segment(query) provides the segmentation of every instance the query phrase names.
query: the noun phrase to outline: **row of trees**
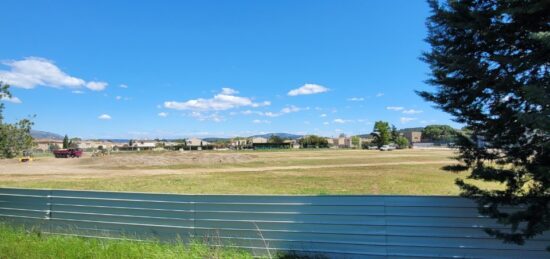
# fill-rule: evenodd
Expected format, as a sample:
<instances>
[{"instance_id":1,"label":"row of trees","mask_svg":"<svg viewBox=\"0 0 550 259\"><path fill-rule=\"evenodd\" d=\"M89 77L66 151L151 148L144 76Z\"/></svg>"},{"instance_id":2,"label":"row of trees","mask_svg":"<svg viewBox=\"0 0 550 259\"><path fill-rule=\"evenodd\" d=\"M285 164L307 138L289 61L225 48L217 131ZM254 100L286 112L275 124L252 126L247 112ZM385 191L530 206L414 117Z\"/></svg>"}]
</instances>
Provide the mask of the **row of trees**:
<instances>
[{"instance_id":1,"label":"row of trees","mask_svg":"<svg viewBox=\"0 0 550 259\"><path fill-rule=\"evenodd\" d=\"M446 142L444 143L455 142L457 139L457 134L458 132L453 128L447 125L427 125L422 131L422 138L434 142Z\"/></svg>"},{"instance_id":2,"label":"row of trees","mask_svg":"<svg viewBox=\"0 0 550 259\"><path fill-rule=\"evenodd\" d=\"M33 122L29 119L23 119L12 124L4 123L3 111L5 107L3 103L0 103L0 158L12 158L31 148L33 144L32 137L30 133L31 127L33 126ZM0 100L4 98L11 98L11 94L9 91L9 86L0 81Z\"/></svg>"},{"instance_id":3,"label":"row of trees","mask_svg":"<svg viewBox=\"0 0 550 259\"><path fill-rule=\"evenodd\" d=\"M298 142L302 148L328 148L329 146L328 140L326 138L315 135L309 135L300 139Z\"/></svg>"},{"instance_id":4,"label":"row of trees","mask_svg":"<svg viewBox=\"0 0 550 259\"><path fill-rule=\"evenodd\" d=\"M381 121L377 121L374 126L372 136L373 134L374 139L373 143L379 147L393 143L399 148L405 148L409 147L409 140L404 137L400 135L395 126L391 125L387 122Z\"/></svg>"}]
</instances>

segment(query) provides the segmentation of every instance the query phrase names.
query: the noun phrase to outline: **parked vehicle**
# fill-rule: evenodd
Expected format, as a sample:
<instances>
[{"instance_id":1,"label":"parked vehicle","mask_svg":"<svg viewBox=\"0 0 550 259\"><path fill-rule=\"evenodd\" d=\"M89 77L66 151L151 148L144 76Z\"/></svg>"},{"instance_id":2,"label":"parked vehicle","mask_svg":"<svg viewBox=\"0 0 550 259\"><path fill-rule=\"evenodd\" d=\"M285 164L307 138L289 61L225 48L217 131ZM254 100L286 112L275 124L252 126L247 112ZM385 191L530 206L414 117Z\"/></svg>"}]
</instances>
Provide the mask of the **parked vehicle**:
<instances>
[{"instance_id":1,"label":"parked vehicle","mask_svg":"<svg viewBox=\"0 0 550 259\"><path fill-rule=\"evenodd\" d=\"M56 158L78 158L82 156L83 152L83 150L81 149L76 148L72 149L62 149L54 150L53 153Z\"/></svg>"},{"instance_id":2,"label":"parked vehicle","mask_svg":"<svg viewBox=\"0 0 550 259\"><path fill-rule=\"evenodd\" d=\"M395 146L387 145L382 145L384 146L380 147L380 151L392 151L396 149Z\"/></svg>"}]
</instances>

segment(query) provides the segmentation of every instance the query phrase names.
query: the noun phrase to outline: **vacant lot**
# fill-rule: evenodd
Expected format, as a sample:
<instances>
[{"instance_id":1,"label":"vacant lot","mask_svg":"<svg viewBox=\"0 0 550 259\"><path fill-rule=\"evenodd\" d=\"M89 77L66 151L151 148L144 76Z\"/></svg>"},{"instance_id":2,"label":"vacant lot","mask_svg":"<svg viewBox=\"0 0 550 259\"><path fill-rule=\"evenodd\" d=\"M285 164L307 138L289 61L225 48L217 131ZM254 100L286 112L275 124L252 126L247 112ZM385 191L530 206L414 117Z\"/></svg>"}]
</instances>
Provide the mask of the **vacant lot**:
<instances>
[{"instance_id":1,"label":"vacant lot","mask_svg":"<svg viewBox=\"0 0 550 259\"><path fill-rule=\"evenodd\" d=\"M409 194L452 195L458 194L458 188L453 184L456 178L463 178L467 174L455 174L441 170L442 166L455 163L452 158L455 154L451 151L441 150L404 150L387 152L360 150L293 150L291 151L258 151L182 152L164 152L120 153L98 158L86 157L78 159L57 159L49 157L42 157L30 163L20 163L15 160L0 160L0 186L5 187L53 188L98 190L215 194Z\"/></svg>"}]
</instances>

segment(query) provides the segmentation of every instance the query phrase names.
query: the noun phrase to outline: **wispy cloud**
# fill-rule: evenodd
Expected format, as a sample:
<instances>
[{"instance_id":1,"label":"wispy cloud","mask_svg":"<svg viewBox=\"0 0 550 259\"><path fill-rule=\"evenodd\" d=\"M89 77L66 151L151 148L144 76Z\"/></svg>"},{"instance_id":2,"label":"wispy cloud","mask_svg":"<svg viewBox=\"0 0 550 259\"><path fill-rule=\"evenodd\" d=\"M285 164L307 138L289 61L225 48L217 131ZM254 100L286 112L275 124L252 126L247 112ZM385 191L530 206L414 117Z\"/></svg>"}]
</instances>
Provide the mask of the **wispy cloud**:
<instances>
[{"instance_id":1,"label":"wispy cloud","mask_svg":"<svg viewBox=\"0 0 550 259\"><path fill-rule=\"evenodd\" d=\"M27 89L32 89L38 86L45 86L57 88L80 88L85 87L94 91L100 91L105 89L109 85L105 82L92 81L88 82L80 78L68 75L55 65L53 61L42 58L34 57L30 57L20 60L14 60L1 62L10 68L10 70L0 70L0 80L15 87Z\"/></svg>"},{"instance_id":2,"label":"wispy cloud","mask_svg":"<svg viewBox=\"0 0 550 259\"><path fill-rule=\"evenodd\" d=\"M22 102L18 97L12 96L10 97L0 94L0 101L3 101L12 103L17 104L21 104Z\"/></svg>"},{"instance_id":3,"label":"wispy cloud","mask_svg":"<svg viewBox=\"0 0 550 259\"><path fill-rule=\"evenodd\" d=\"M194 111L190 113L189 112L188 116L192 117L200 121L209 121L220 122L225 120L226 119L217 112L210 113L206 112L202 112Z\"/></svg>"},{"instance_id":4,"label":"wispy cloud","mask_svg":"<svg viewBox=\"0 0 550 259\"><path fill-rule=\"evenodd\" d=\"M93 81L86 83L86 88L87 88L93 91L103 91L108 85L108 83L104 82L100 82Z\"/></svg>"},{"instance_id":5,"label":"wispy cloud","mask_svg":"<svg viewBox=\"0 0 550 259\"><path fill-rule=\"evenodd\" d=\"M400 111L404 109L404 107L396 106L387 106L386 109L389 110L396 111Z\"/></svg>"},{"instance_id":6,"label":"wispy cloud","mask_svg":"<svg viewBox=\"0 0 550 259\"><path fill-rule=\"evenodd\" d=\"M165 112L162 112L158 113L158 116L161 117L167 117L168 115L169 114Z\"/></svg>"},{"instance_id":7,"label":"wispy cloud","mask_svg":"<svg viewBox=\"0 0 550 259\"><path fill-rule=\"evenodd\" d=\"M281 113L285 114L290 113L297 112L301 110L302 109L298 107L293 105L291 105L286 107L281 110Z\"/></svg>"},{"instance_id":8,"label":"wispy cloud","mask_svg":"<svg viewBox=\"0 0 550 259\"><path fill-rule=\"evenodd\" d=\"M361 97L351 97L353 98L349 98L346 100L351 101L360 102L365 100L365 98Z\"/></svg>"},{"instance_id":9,"label":"wispy cloud","mask_svg":"<svg viewBox=\"0 0 550 259\"><path fill-rule=\"evenodd\" d=\"M272 122L268 120L262 120L256 119L252 121L253 123L258 124L268 124Z\"/></svg>"},{"instance_id":10,"label":"wispy cloud","mask_svg":"<svg viewBox=\"0 0 550 259\"><path fill-rule=\"evenodd\" d=\"M124 84L120 84L119 87L122 88L128 88L128 85Z\"/></svg>"},{"instance_id":11,"label":"wispy cloud","mask_svg":"<svg viewBox=\"0 0 550 259\"><path fill-rule=\"evenodd\" d=\"M207 111L219 111L248 106L253 107L267 106L271 104L269 101L260 102L260 103L255 102L250 98L238 96L235 95L239 92L230 88L223 88L221 92L217 94L212 98L206 99L201 98L188 100L183 102L172 101L168 101L164 102L164 107L169 109L182 110Z\"/></svg>"},{"instance_id":12,"label":"wispy cloud","mask_svg":"<svg viewBox=\"0 0 550 259\"><path fill-rule=\"evenodd\" d=\"M376 97L380 97L384 96L384 93L380 92L376 94Z\"/></svg>"},{"instance_id":13,"label":"wispy cloud","mask_svg":"<svg viewBox=\"0 0 550 259\"><path fill-rule=\"evenodd\" d=\"M351 120L347 120L339 118L333 120L334 123L343 124L348 123L353 121Z\"/></svg>"},{"instance_id":14,"label":"wispy cloud","mask_svg":"<svg viewBox=\"0 0 550 259\"><path fill-rule=\"evenodd\" d=\"M84 92L80 90L73 90L72 93L75 94L84 94Z\"/></svg>"},{"instance_id":15,"label":"wispy cloud","mask_svg":"<svg viewBox=\"0 0 550 259\"><path fill-rule=\"evenodd\" d=\"M113 118L109 115L107 114L103 114L99 116L98 119L103 120L110 120Z\"/></svg>"},{"instance_id":16,"label":"wispy cloud","mask_svg":"<svg viewBox=\"0 0 550 259\"><path fill-rule=\"evenodd\" d=\"M407 114L418 114L423 112L422 110L408 109L407 110L403 110L402 113Z\"/></svg>"},{"instance_id":17,"label":"wispy cloud","mask_svg":"<svg viewBox=\"0 0 550 259\"><path fill-rule=\"evenodd\" d=\"M405 117L401 117L400 120L401 123L404 124L409 123L409 122L417 120L417 118Z\"/></svg>"},{"instance_id":18,"label":"wispy cloud","mask_svg":"<svg viewBox=\"0 0 550 259\"><path fill-rule=\"evenodd\" d=\"M322 93L329 91L329 89L323 86L315 84L304 84L302 87L295 89L292 90L287 93L287 95L292 96L304 95L308 95Z\"/></svg>"},{"instance_id":19,"label":"wispy cloud","mask_svg":"<svg viewBox=\"0 0 550 259\"><path fill-rule=\"evenodd\" d=\"M327 117L327 114L321 114L320 117Z\"/></svg>"},{"instance_id":20,"label":"wispy cloud","mask_svg":"<svg viewBox=\"0 0 550 259\"><path fill-rule=\"evenodd\" d=\"M273 112L269 111L265 112L260 111L248 110L242 111L241 114L246 115L256 115L270 117L278 117L285 114L293 113L298 112L302 110L307 110L310 108L302 108L292 105L290 105L283 108L278 112Z\"/></svg>"}]
</instances>

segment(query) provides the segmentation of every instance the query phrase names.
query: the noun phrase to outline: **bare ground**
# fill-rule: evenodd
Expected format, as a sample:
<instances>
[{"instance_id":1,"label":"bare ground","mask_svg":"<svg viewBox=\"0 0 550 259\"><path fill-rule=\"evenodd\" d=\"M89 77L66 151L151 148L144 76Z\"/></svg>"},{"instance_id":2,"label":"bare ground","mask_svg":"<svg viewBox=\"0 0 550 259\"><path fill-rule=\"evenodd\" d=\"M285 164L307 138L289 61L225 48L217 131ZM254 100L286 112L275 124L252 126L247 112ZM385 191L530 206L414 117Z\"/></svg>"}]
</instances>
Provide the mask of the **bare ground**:
<instances>
[{"instance_id":1,"label":"bare ground","mask_svg":"<svg viewBox=\"0 0 550 259\"><path fill-rule=\"evenodd\" d=\"M87 155L81 158L65 159L58 159L51 157L38 158L34 161L29 163L20 163L16 160L0 160L0 177L4 180L24 180L104 178L127 176L167 175L185 175L207 173L256 172L310 170L328 168L344 168L401 165L448 164L452 162L449 158L450 152L445 153L424 151L379 152L377 151L341 150L339 151L305 151L283 152L184 152L138 153L115 154L110 156L93 158ZM316 161L325 161L331 159L335 160L329 164L317 164ZM289 165L279 165L290 162L296 162ZM170 168L170 166L182 166L179 168Z\"/></svg>"}]
</instances>

